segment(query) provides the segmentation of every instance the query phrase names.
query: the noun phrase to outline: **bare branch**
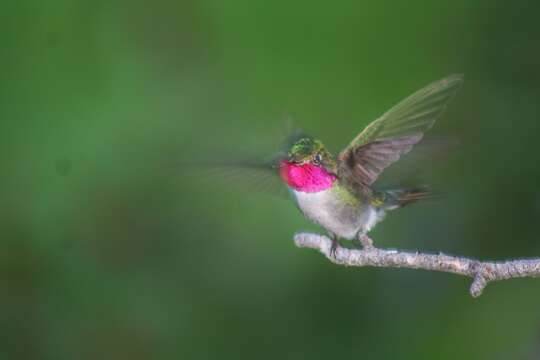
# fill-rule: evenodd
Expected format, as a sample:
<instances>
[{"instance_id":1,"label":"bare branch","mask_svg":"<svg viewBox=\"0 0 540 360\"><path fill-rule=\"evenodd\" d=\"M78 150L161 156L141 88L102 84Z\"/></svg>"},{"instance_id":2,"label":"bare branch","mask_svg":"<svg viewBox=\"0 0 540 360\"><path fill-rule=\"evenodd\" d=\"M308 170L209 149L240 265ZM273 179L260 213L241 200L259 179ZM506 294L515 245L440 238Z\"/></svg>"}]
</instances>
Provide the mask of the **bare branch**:
<instances>
[{"instance_id":1,"label":"bare branch","mask_svg":"<svg viewBox=\"0 0 540 360\"><path fill-rule=\"evenodd\" d=\"M350 249L342 247L337 248L336 257L330 256L331 240L327 237L321 235L306 233L300 233L295 235L294 241L297 246L303 248L310 248L318 250L334 263L346 266L368 266L394 268L403 268L420 269L452 273L473 278L473 282L470 288L470 292L473 297L479 297L488 283L492 281L524 277L540 277L540 258L528 259L522 259L500 262L483 262L469 258L446 255L441 253L437 254L426 254L422 253L379 249L374 247L361 249Z\"/></svg>"}]
</instances>

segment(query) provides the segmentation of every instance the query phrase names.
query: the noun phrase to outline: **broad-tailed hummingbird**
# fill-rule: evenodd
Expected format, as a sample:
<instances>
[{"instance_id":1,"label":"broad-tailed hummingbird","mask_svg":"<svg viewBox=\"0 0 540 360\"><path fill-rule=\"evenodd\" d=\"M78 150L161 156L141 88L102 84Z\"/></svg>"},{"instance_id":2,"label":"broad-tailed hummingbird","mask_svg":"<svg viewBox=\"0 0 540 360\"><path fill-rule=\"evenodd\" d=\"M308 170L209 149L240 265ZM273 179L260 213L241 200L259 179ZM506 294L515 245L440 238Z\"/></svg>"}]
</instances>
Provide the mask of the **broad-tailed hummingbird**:
<instances>
[{"instance_id":1,"label":"broad-tailed hummingbird","mask_svg":"<svg viewBox=\"0 0 540 360\"><path fill-rule=\"evenodd\" d=\"M420 90L402 101L371 123L344 149L335 157L327 150L321 141L304 135L292 143L285 158L280 159L278 167L281 178L287 185L293 198L304 216L325 228L333 240L332 254L337 250L338 238L358 241L365 246L371 246L371 240L366 235L379 222L383 219L387 211L399 208L430 196L430 192L422 188L399 188L391 190L377 190L374 184L385 168L397 161L422 139L424 132L431 128L459 87L463 80L463 75L451 75Z\"/></svg>"},{"instance_id":2,"label":"broad-tailed hummingbird","mask_svg":"<svg viewBox=\"0 0 540 360\"><path fill-rule=\"evenodd\" d=\"M337 156L333 156L319 140L304 134L297 135L288 142L287 148L269 163L229 163L224 165L240 166L259 170L266 169L275 171L286 185L295 202L305 217L325 228L333 241L331 254L335 255L339 239L347 239L367 247L372 246L372 241L367 235L370 230L385 217L386 212L432 196L426 188L420 187L398 188L387 190L379 189L375 183L380 174L389 166L411 150L414 145L420 142L426 131L430 129L453 97L463 81L463 75L454 74L430 84L403 100L372 122L345 147Z\"/></svg>"}]
</instances>

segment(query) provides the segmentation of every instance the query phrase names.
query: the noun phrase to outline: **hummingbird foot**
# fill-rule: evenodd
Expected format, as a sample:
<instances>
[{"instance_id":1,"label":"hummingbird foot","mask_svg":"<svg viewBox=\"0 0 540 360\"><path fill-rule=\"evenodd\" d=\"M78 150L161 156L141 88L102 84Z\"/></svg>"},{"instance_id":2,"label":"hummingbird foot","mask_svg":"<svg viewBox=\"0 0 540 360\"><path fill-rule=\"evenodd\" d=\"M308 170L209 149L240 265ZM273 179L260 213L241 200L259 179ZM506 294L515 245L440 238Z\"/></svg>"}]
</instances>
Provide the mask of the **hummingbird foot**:
<instances>
[{"instance_id":1,"label":"hummingbird foot","mask_svg":"<svg viewBox=\"0 0 540 360\"><path fill-rule=\"evenodd\" d=\"M336 254L337 250L339 247L339 242L336 236L331 236L331 238L332 242L330 250L330 255L332 258L336 258Z\"/></svg>"}]
</instances>

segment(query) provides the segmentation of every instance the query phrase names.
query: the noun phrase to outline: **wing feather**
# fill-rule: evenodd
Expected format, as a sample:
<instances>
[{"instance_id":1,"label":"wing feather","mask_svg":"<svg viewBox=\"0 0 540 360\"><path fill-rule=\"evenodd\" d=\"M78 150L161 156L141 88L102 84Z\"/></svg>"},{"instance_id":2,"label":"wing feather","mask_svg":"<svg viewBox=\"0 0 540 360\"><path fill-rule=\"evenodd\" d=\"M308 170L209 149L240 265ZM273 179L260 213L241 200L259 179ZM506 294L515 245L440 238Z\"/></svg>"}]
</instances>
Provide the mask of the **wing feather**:
<instances>
[{"instance_id":1,"label":"wing feather","mask_svg":"<svg viewBox=\"0 0 540 360\"><path fill-rule=\"evenodd\" d=\"M349 178L354 183L364 188L374 183L382 171L412 149L412 147L422 139L424 132L430 129L453 97L463 81L463 75L455 74L433 83L420 90L403 100L369 125L337 156L340 164L340 175Z\"/></svg>"}]
</instances>

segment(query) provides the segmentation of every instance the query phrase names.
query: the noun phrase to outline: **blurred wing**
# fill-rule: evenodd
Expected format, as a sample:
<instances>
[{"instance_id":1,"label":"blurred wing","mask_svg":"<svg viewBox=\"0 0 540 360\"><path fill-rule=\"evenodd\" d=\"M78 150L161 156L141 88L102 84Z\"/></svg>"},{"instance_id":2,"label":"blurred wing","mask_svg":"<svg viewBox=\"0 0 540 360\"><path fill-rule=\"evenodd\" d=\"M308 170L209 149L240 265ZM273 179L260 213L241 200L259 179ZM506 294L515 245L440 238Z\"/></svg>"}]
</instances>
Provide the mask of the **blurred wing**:
<instances>
[{"instance_id":1,"label":"blurred wing","mask_svg":"<svg viewBox=\"0 0 540 360\"><path fill-rule=\"evenodd\" d=\"M431 177L436 169L440 169L441 164L447 163L453 159L460 149L460 144L458 140L452 138L432 137L428 135L424 135L423 139L414 146L414 150L405 155L402 155L399 160L380 174L376 181L377 187L384 186L379 184L386 184L391 187L401 186L408 187L415 187L416 184L429 182L433 180Z\"/></svg>"},{"instance_id":2,"label":"blurred wing","mask_svg":"<svg viewBox=\"0 0 540 360\"><path fill-rule=\"evenodd\" d=\"M198 179L206 180L210 185L216 182L221 182L230 184L244 190L251 190L281 196L287 196L287 190L280 178L278 172L279 159L281 159L281 155L267 160L261 160L253 157L239 156L229 156L225 159L216 159L208 160L202 159L183 168L194 174L196 173Z\"/></svg>"},{"instance_id":3,"label":"blurred wing","mask_svg":"<svg viewBox=\"0 0 540 360\"><path fill-rule=\"evenodd\" d=\"M384 169L396 161L422 139L424 132L431 128L454 95L463 81L463 75L452 75L433 83L415 93L402 101L369 125L337 156L340 164L340 176L346 177L352 182L365 188L373 184Z\"/></svg>"}]
</instances>

